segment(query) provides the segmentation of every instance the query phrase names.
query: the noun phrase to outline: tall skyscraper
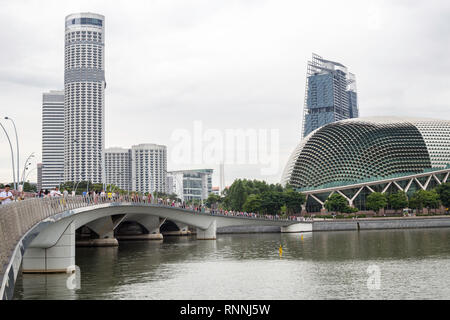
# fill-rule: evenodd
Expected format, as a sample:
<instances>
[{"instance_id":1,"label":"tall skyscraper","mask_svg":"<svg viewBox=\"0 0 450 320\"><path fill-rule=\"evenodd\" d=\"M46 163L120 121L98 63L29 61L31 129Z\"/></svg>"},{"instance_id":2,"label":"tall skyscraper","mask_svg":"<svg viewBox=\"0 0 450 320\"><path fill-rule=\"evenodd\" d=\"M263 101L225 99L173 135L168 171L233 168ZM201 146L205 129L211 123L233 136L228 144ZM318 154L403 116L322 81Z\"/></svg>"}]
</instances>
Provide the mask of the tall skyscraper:
<instances>
[{"instance_id":1,"label":"tall skyscraper","mask_svg":"<svg viewBox=\"0 0 450 320\"><path fill-rule=\"evenodd\" d=\"M308 64L305 104L304 108L303 131L303 138L316 129L321 127L326 124L341 120L359 117L356 87L356 82L354 74L348 72L347 68L340 63L324 59L313 53L312 60Z\"/></svg>"},{"instance_id":2,"label":"tall skyscraper","mask_svg":"<svg viewBox=\"0 0 450 320\"><path fill-rule=\"evenodd\" d=\"M105 172L105 183L115 185L123 190L131 190L131 150L123 148L107 148L104 153L105 159L105 166L104 164Z\"/></svg>"},{"instance_id":3,"label":"tall skyscraper","mask_svg":"<svg viewBox=\"0 0 450 320\"><path fill-rule=\"evenodd\" d=\"M41 188L46 189L51 189L63 182L64 182L64 129L64 91L58 91L54 90L47 93L43 93L42 116L42 167L41 165L42 175Z\"/></svg>"},{"instance_id":4,"label":"tall skyscraper","mask_svg":"<svg viewBox=\"0 0 450 320\"><path fill-rule=\"evenodd\" d=\"M162 192L166 192L167 157L167 147L163 145L151 144L141 144L132 146L131 151L131 171L132 191L147 192L153 193L155 191Z\"/></svg>"},{"instance_id":5,"label":"tall skyscraper","mask_svg":"<svg viewBox=\"0 0 450 320\"><path fill-rule=\"evenodd\" d=\"M64 80L65 98L64 105L65 113L64 156L65 162L64 176L66 181L89 181L96 183L102 183L102 161L104 147L105 115L104 89L105 91L104 50L105 43L104 34L105 20L103 15L91 13L79 13L67 16L65 20L65 67Z\"/></svg>"}]
</instances>

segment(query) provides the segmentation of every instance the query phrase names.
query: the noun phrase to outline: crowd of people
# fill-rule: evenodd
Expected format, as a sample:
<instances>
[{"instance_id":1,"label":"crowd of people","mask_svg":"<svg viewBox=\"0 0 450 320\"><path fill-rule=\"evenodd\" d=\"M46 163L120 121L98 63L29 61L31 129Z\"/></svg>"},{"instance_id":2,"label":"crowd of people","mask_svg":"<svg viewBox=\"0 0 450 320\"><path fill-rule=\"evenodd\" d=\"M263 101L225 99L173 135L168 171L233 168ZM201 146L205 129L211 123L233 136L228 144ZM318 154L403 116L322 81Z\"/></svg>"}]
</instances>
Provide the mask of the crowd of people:
<instances>
[{"instance_id":1,"label":"crowd of people","mask_svg":"<svg viewBox=\"0 0 450 320\"><path fill-rule=\"evenodd\" d=\"M164 198L158 198L152 197L152 193L141 195L137 193L125 194L121 194L114 192L106 192L103 190L98 193L94 191L83 191L81 196L83 200L89 203L120 202L131 202L149 204L155 204L163 206L180 208L199 213L206 213L214 215L241 217L274 220L287 219L300 221L305 219L302 217L296 216L282 217L279 215L262 214L236 211L219 209L208 209L205 205L197 204L190 204L183 201ZM58 186L51 190L46 189L42 189L34 195L35 197L42 198L60 198L64 199L75 196L75 192L70 193L66 190L60 191ZM16 200L13 194L10 190L10 186L6 185L4 191L0 192L0 204L6 204Z\"/></svg>"}]
</instances>

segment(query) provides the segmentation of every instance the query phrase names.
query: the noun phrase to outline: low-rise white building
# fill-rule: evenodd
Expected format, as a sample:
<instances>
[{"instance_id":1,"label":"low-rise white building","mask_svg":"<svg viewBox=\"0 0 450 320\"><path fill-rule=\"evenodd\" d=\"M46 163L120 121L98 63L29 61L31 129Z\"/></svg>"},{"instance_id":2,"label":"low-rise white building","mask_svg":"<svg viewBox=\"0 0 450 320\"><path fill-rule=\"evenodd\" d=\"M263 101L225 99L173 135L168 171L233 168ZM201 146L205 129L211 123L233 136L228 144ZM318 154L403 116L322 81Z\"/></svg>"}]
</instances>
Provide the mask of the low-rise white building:
<instances>
[{"instance_id":1,"label":"low-rise white building","mask_svg":"<svg viewBox=\"0 0 450 320\"><path fill-rule=\"evenodd\" d=\"M167 149L165 145L149 144L139 144L131 147L131 149L123 148L109 148L105 150L104 155L104 171L106 185L113 184L123 190L134 191L142 193L165 192L166 188L167 160Z\"/></svg>"},{"instance_id":2,"label":"low-rise white building","mask_svg":"<svg viewBox=\"0 0 450 320\"><path fill-rule=\"evenodd\" d=\"M132 190L145 193L149 192L152 193L156 191L159 192L166 192L167 157L167 147L163 145L151 144L141 144L132 146L131 150L131 182Z\"/></svg>"},{"instance_id":3,"label":"low-rise white building","mask_svg":"<svg viewBox=\"0 0 450 320\"><path fill-rule=\"evenodd\" d=\"M200 169L196 170L181 170L168 172L166 181L167 183L166 193L170 194L174 193L183 201L187 202L191 200L198 200L203 201L207 199L210 193L212 193L212 179L213 169Z\"/></svg>"},{"instance_id":4,"label":"low-rise white building","mask_svg":"<svg viewBox=\"0 0 450 320\"><path fill-rule=\"evenodd\" d=\"M106 185L112 184L118 187L123 190L131 190L131 150L124 148L107 148L104 153L105 165L104 163L105 173L104 171Z\"/></svg>"}]
</instances>

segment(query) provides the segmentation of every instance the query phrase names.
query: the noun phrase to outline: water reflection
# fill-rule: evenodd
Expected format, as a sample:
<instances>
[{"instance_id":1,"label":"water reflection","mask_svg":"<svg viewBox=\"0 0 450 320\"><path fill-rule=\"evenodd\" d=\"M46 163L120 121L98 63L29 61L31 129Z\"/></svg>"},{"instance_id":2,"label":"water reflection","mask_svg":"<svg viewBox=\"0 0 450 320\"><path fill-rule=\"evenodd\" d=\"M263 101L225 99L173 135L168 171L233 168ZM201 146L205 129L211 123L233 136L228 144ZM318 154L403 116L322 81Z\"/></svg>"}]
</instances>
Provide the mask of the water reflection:
<instances>
[{"instance_id":1,"label":"water reflection","mask_svg":"<svg viewBox=\"0 0 450 320\"><path fill-rule=\"evenodd\" d=\"M317 299L331 298L346 299L366 299L450 298L450 278L447 271L450 267L450 229L386 230L354 232L321 232L298 234L249 234L219 235L216 241L198 241L193 237L167 237L162 241L121 242L118 248L77 248L76 261L81 270L81 288L77 290L66 289L67 275L27 275L19 276L16 287L15 298L20 299ZM369 290L367 286L367 268L371 265L379 266L381 273L381 290ZM279 258L278 249L281 243L284 255Z\"/></svg>"}]
</instances>

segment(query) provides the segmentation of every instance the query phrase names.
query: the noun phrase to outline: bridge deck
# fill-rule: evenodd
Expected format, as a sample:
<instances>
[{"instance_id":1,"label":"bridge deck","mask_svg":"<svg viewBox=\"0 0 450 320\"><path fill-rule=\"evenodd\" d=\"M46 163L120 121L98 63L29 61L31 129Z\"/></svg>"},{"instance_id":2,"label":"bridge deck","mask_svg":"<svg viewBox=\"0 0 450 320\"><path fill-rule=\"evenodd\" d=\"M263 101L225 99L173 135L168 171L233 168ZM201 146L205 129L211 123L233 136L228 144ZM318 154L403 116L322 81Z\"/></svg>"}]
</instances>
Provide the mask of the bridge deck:
<instances>
[{"instance_id":1,"label":"bridge deck","mask_svg":"<svg viewBox=\"0 0 450 320\"><path fill-rule=\"evenodd\" d=\"M178 203L172 205L164 202L147 201L137 197L121 196L113 198L99 197L70 196L62 198L34 198L16 202L0 206L0 280L4 273L14 251L24 235L36 225L48 218L77 209L92 206L92 207L108 203L112 206L146 206L164 208L185 212L190 214L223 217L234 219L243 219L247 220L271 222L278 225L281 222L301 222L296 218L290 217L286 219L276 216L247 213L227 212L216 210L201 210L192 206L188 207L182 206Z\"/></svg>"}]
</instances>

